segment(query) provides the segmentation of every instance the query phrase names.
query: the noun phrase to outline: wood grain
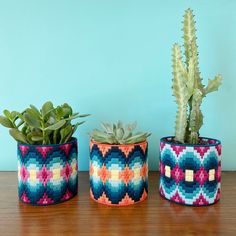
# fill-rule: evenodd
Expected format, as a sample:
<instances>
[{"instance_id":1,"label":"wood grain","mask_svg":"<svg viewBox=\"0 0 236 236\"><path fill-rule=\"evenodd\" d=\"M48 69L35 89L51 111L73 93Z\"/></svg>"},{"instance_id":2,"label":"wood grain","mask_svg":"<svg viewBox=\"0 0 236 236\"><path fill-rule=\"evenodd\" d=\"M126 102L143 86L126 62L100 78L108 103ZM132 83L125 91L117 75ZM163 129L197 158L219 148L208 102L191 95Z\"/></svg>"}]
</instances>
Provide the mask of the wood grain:
<instances>
[{"instance_id":1,"label":"wood grain","mask_svg":"<svg viewBox=\"0 0 236 236\"><path fill-rule=\"evenodd\" d=\"M220 235L236 235L236 172L224 172L222 175L222 197L219 203L208 207L192 207L177 205L161 198L158 192L158 173L154 172L149 173L149 195L148 200L136 205L125 207L113 207L101 205L93 201L89 197L89 189L88 172L79 172L79 195L68 201L58 205L54 205L45 207L32 206L24 204L18 201L17 192L17 176L16 172L0 172L0 236L11 235L92 235L119 235L123 236L138 235Z\"/></svg>"}]
</instances>

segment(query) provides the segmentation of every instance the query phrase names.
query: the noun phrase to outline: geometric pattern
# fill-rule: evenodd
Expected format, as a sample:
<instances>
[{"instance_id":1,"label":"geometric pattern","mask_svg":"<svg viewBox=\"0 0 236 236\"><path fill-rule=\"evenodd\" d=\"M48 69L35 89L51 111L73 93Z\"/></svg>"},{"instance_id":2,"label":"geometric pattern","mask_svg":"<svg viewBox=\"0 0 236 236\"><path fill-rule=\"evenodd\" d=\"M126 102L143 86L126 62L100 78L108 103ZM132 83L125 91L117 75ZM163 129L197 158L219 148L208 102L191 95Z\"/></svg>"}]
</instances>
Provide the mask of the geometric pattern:
<instances>
[{"instance_id":1,"label":"geometric pattern","mask_svg":"<svg viewBox=\"0 0 236 236\"><path fill-rule=\"evenodd\" d=\"M90 143L90 197L97 202L107 205L121 206L125 206L140 202L147 198L148 190L148 176L147 153L147 141L141 143L124 145L118 145L102 144L91 140Z\"/></svg>"},{"instance_id":2,"label":"geometric pattern","mask_svg":"<svg viewBox=\"0 0 236 236\"><path fill-rule=\"evenodd\" d=\"M25 203L36 205L45 205L56 204L68 200L77 194L78 190L78 176L77 153L77 141L74 137L70 142L64 144L42 145L30 145L18 143L18 189L19 199Z\"/></svg>"},{"instance_id":3,"label":"geometric pattern","mask_svg":"<svg viewBox=\"0 0 236 236\"><path fill-rule=\"evenodd\" d=\"M161 139L160 144L160 182L159 189L161 196L171 201L186 205L198 206L214 204L220 199L221 185L221 144L218 140L206 138L201 138L203 144L192 145L190 144L176 144L172 142L173 137L166 137Z\"/></svg>"}]
</instances>

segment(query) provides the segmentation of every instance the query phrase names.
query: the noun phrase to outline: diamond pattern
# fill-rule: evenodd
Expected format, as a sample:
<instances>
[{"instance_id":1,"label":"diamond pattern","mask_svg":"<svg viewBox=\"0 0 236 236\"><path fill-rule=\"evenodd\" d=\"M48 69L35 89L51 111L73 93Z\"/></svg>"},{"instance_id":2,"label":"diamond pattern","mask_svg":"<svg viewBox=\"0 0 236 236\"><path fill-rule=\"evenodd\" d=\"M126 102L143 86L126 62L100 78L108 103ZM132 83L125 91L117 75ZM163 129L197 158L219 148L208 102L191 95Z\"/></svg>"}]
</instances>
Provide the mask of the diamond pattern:
<instances>
[{"instance_id":1,"label":"diamond pattern","mask_svg":"<svg viewBox=\"0 0 236 236\"><path fill-rule=\"evenodd\" d=\"M48 205L54 203L53 199L52 199L49 197L48 196L45 192L43 195L37 203L37 204L42 205Z\"/></svg>"},{"instance_id":2,"label":"diamond pattern","mask_svg":"<svg viewBox=\"0 0 236 236\"><path fill-rule=\"evenodd\" d=\"M111 172L110 174L109 169L108 171L103 163L101 170L100 168L98 171L98 175L100 178L103 184L105 184L108 179L111 178Z\"/></svg>"},{"instance_id":3,"label":"diamond pattern","mask_svg":"<svg viewBox=\"0 0 236 236\"><path fill-rule=\"evenodd\" d=\"M181 204L185 204L185 202L181 197L178 192L177 190L176 192L170 199L170 200Z\"/></svg>"},{"instance_id":4,"label":"diamond pattern","mask_svg":"<svg viewBox=\"0 0 236 236\"><path fill-rule=\"evenodd\" d=\"M178 163L173 169L171 172L173 174L171 174L173 178L176 182L177 183L178 183L184 179L184 173L182 169L178 166Z\"/></svg>"},{"instance_id":5,"label":"diamond pattern","mask_svg":"<svg viewBox=\"0 0 236 236\"><path fill-rule=\"evenodd\" d=\"M19 145L20 152L21 150L22 157L24 157L29 149L29 147L27 146L22 146L24 145L20 146Z\"/></svg>"},{"instance_id":6,"label":"diamond pattern","mask_svg":"<svg viewBox=\"0 0 236 236\"><path fill-rule=\"evenodd\" d=\"M195 149L199 154L201 158L203 158L205 153L211 148L207 146L208 147L194 147L194 151Z\"/></svg>"},{"instance_id":7,"label":"diamond pattern","mask_svg":"<svg viewBox=\"0 0 236 236\"><path fill-rule=\"evenodd\" d=\"M177 156L178 157L180 153L184 152L182 151L187 147L183 146L179 146L171 145L172 150L174 151Z\"/></svg>"},{"instance_id":8,"label":"diamond pattern","mask_svg":"<svg viewBox=\"0 0 236 236\"><path fill-rule=\"evenodd\" d=\"M128 184L132 179L133 177L134 179L134 175L133 171L128 168L128 166L126 166L123 171L120 172L120 179L125 183L126 187Z\"/></svg>"},{"instance_id":9,"label":"diamond pattern","mask_svg":"<svg viewBox=\"0 0 236 236\"><path fill-rule=\"evenodd\" d=\"M130 145L117 145L99 144L91 141L90 146L90 194L91 198L100 203L108 205L116 205L120 206L129 205L144 200L147 196L148 167L147 166L147 143L142 143Z\"/></svg>"},{"instance_id":10,"label":"diamond pattern","mask_svg":"<svg viewBox=\"0 0 236 236\"><path fill-rule=\"evenodd\" d=\"M29 173L27 169L23 164L20 168L20 175L19 175L22 182L25 183L26 183L26 182L29 177Z\"/></svg>"},{"instance_id":11,"label":"diamond pattern","mask_svg":"<svg viewBox=\"0 0 236 236\"><path fill-rule=\"evenodd\" d=\"M170 144L172 137L161 139L160 150L160 183L159 190L161 195L167 199L179 203L187 205L195 205L199 206L212 204L218 201L220 197L221 164L221 144L218 140L204 138L204 142L207 142L207 144L195 146L188 145ZM169 167L171 170L171 174L169 174Z\"/></svg>"},{"instance_id":12,"label":"diamond pattern","mask_svg":"<svg viewBox=\"0 0 236 236\"><path fill-rule=\"evenodd\" d=\"M61 171L61 176L65 178L64 179L68 182L69 179L72 173L72 169L71 164L70 166L67 162L65 165L65 166Z\"/></svg>"},{"instance_id":13,"label":"diamond pattern","mask_svg":"<svg viewBox=\"0 0 236 236\"><path fill-rule=\"evenodd\" d=\"M43 158L46 158L48 152L50 152L53 148L54 147L46 146L37 146L35 149L40 153Z\"/></svg>"},{"instance_id":14,"label":"diamond pattern","mask_svg":"<svg viewBox=\"0 0 236 236\"><path fill-rule=\"evenodd\" d=\"M18 144L18 181L19 197L23 202L35 205L42 205L55 204L69 199L76 195L78 187L77 172L77 140L73 139L70 143L62 145L40 146L32 145Z\"/></svg>"},{"instance_id":15,"label":"diamond pattern","mask_svg":"<svg viewBox=\"0 0 236 236\"><path fill-rule=\"evenodd\" d=\"M38 171L36 175L39 180L43 185L45 187L48 181L52 178L53 174L52 171L48 170L45 166L44 164L43 167L40 171Z\"/></svg>"},{"instance_id":16,"label":"diamond pattern","mask_svg":"<svg viewBox=\"0 0 236 236\"><path fill-rule=\"evenodd\" d=\"M208 177L208 173L203 167L202 165L199 170L196 172L195 177L196 181L197 181L201 184L199 185L203 185L206 181Z\"/></svg>"}]
</instances>

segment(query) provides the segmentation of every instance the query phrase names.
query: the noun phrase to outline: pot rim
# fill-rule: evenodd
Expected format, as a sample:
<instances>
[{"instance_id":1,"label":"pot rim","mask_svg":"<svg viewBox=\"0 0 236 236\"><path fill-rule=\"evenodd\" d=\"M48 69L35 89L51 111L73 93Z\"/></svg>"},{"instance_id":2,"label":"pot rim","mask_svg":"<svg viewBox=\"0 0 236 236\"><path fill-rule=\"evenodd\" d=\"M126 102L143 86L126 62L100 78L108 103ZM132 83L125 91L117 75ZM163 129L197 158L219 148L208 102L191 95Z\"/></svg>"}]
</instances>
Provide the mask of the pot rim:
<instances>
[{"instance_id":1,"label":"pot rim","mask_svg":"<svg viewBox=\"0 0 236 236\"><path fill-rule=\"evenodd\" d=\"M35 144L37 145L31 144L26 144L18 142L17 141L17 146L21 146L36 147L55 147L64 145L69 144L76 142L77 142L77 138L73 137L68 142L59 144Z\"/></svg>"},{"instance_id":2,"label":"pot rim","mask_svg":"<svg viewBox=\"0 0 236 236\"><path fill-rule=\"evenodd\" d=\"M164 136L166 137L162 137L160 140L160 142L164 142L163 143L172 145L177 146L193 147L207 147L221 145L221 141L220 141L217 139L205 137L200 137L198 138L209 140L207 141L211 140L216 142L211 144L210 143L206 144L184 144L174 143L170 141L166 141L166 139L170 138L174 138L176 136Z\"/></svg>"},{"instance_id":3,"label":"pot rim","mask_svg":"<svg viewBox=\"0 0 236 236\"><path fill-rule=\"evenodd\" d=\"M90 143L100 145L105 145L113 147L131 146L140 145L148 143L148 141L146 140L138 143L128 144L115 144L101 143L96 141L92 139L90 139Z\"/></svg>"}]
</instances>

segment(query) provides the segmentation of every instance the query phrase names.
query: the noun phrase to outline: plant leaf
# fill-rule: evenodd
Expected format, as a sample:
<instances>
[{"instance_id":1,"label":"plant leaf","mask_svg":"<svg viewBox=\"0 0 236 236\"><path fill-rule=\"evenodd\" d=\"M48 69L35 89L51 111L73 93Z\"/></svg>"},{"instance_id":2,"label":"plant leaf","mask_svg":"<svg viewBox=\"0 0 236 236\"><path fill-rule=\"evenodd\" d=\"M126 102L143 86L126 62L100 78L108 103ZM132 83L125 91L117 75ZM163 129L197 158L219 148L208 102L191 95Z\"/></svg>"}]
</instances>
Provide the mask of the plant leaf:
<instances>
[{"instance_id":1,"label":"plant leaf","mask_svg":"<svg viewBox=\"0 0 236 236\"><path fill-rule=\"evenodd\" d=\"M37 142L44 140L43 139L43 137L41 136L32 136L31 139L32 141Z\"/></svg>"},{"instance_id":2,"label":"plant leaf","mask_svg":"<svg viewBox=\"0 0 236 236\"><path fill-rule=\"evenodd\" d=\"M122 140L124 135L124 131L123 128L117 128L116 134L117 140Z\"/></svg>"},{"instance_id":3,"label":"plant leaf","mask_svg":"<svg viewBox=\"0 0 236 236\"><path fill-rule=\"evenodd\" d=\"M44 117L50 112L54 109L53 104L52 102L48 101L44 103L41 110L43 117Z\"/></svg>"},{"instance_id":4,"label":"plant leaf","mask_svg":"<svg viewBox=\"0 0 236 236\"><path fill-rule=\"evenodd\" d=\"M14 126L10 120L6 117L2 116L0 116L0 124L4 126L5 127L10 128L14 128Z\"/></svg>"},{"instance_id":5,"label":"plant leaf","mask_svg":"<svg viewBox=\"0 0 236 236\"><path fill-rule=\"evenodd\" d=\"M137 124L136 120L135 122L128 125L127 128L128 129L132 132L135 128L136 130Z\"/></svg>"},{"instance_id":6,"label":"plant leaf","mask_svg":"<svg viewBox=\"0 0 236 236\"><path fill-rule=\"evenodd\" d=\"M56 121L56 120L54 116L50 116L47 121L48 124L51 125L55 123Z\"/></svg>"},{"instance_id":7,"label":"plant leaf","mask_svg":"<svg viewBox=\"0 0 236 236\"><path fill-rule=\"evenodd\" d=\"M112 125L111 125L108 123L101 123L101 127L107 132L105 133L113 133Z\"/></svg>"},{"instance_id":8,"label":"plant leaf","mask_svg":"<svg viewBox=\"0 0 236 236\"><path fill-rule=\"evenodd\" d=\"M33 105L30 105L31 109L34 113L34 114L40 118L41 118L41 114L37 108Z\"/></svg>"},{"instance_id":9,"label":"plant leaf","mask_svg":"<svg viewBox=\"0 0 236 236\"><path fill-rule=\"evenodd\" d=\"M139 133L131 137L126 140L126 143L130 144L131 143L136 143L144 141L152 134L149 133Z\"/></svg>"},{"instance_id":10,"label":"plant leaf","mask_svg":"<svg viewBox=\"0 0 236 236\"><path fill-rule=\"evenodd\" d=\"M55 130L59 129L63 126L65 125L66 121L67 120L60 120L60 121L52 125L45 128L45 130Z\"/></svg>"},{"instance_id":11,"label":"plant leaf","mask_svg":"<svg viewBox=\"0 0 236 236\"><path fill-rule=\"evenodd\" d=\"M9 119L11 119L11 112L9 110L5 109L3 112L5 116Z\"/></svg>"},{"instance_id":12,"label":"plant leaf","mask_svg":"<svg viewBox=\"0 0 236 236\"><path fill-rule=\"evenodd\" d=\"M67 118L65 119L68 121L81 117L80 116L77 112L77 115L76 113L74 114L71 116L70 116Z\"/></svg>"},{"instance_id":13,"label":"plant leaf","mask_svg":"<svg viewBox=\"0 0 236 236\"><path fill-rule=\"evenodd\" d=\"M60 143L64 143L70 133L71 133L72 129L72 125L67 125L66 127L61 129L60 132L61 138Z\"/></svg>"},{"instance_id":14,"label":"plant leaf","mask_svg":"<svg viewBox=\"0 0 236 236\"><path fill-rule=\"evenodd\" d=\"M91 134L92 138L93 137L97 136L96 137L104 138L108 137L106 136L108 135L103 132L99 130L95 129L94 129Z\"/></svg>"},{"instance_id":15,"label":"plant leaf","mask_svg":"<svg viewBox=\"0 0 236 236\"><path fill-rule=\"evenodd\" d=\"M63 117L66 118L67 118L72 115L72 111L73 113L71 106L70 106L66 103L65 103L61 106L63 113Z\"/></svg>"},{"instance_id":16,"label":"plant leaf","mask_svg":"<svg viewBox=\"0 0 236 236\"><path fill-rule=\"evenodd\" d=\"M14 126L11 121L11 120L6 117L2 116L0 116L0 124L4 126L5 127L10 128L14 128Z\"/></svg>"},{"instance_id":17,"label":"plant leaf","mask_svg":"<svg viewBox=\"0 0 236 236\"><path fill-rule=\"evenodd\" d=\"M86 122L84 121L80 121L82 122L77 122L76 125L78 126L83 124L84 123Z\"/></svg>"},{"instance_id":18,"label":"plant leaf","mask_svg":"<svg viewBox=\"0 0 236 236\"><path fill-rule=\"evenodd\" d=\"M121 121L119 120L117 123L117 128L123 128L123 125Z\"/></svg>"},{"instance_id":19,"label":"plant leaf","mask_svg":"<svg viewBox=\"0 0 236 236\"><path fill-rule=\"evenodd\" d=\"M81 114L77 117L83 118L84 117L91 116L91 114Z\"/></svg>"},{"instance_id":20,"label":"plant leaf","mask_svg":"<svg viewBox=\"0 0 236 236\"><path fill-rule=\"evenodd\" d=\"M10 129L9 132L12 137L17 141L23 143L28 143L24 134L22 134L19 130L15 129Z\"/></svg>"},{"instance_id":21,"label":"plant leaf","mask_svg":"<svg viewBox=\"0 0 236 236\"><path fill-rule=\"evenodd\" d=\"M28 125L35 128L41 128L41 125L39 119L38 121L38 117L36 117L32 112L31 114L28 110L23 116L24 120L27 124Z\"/></svg>"}]
</instances>

